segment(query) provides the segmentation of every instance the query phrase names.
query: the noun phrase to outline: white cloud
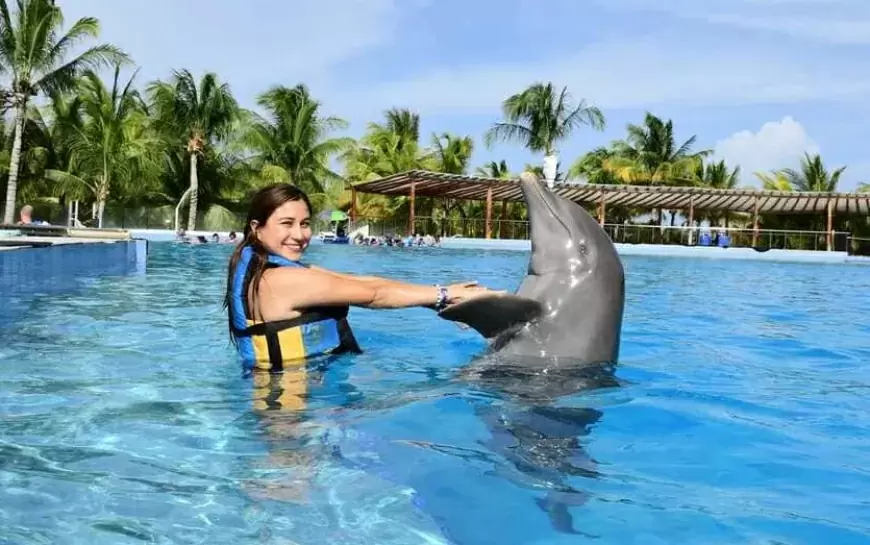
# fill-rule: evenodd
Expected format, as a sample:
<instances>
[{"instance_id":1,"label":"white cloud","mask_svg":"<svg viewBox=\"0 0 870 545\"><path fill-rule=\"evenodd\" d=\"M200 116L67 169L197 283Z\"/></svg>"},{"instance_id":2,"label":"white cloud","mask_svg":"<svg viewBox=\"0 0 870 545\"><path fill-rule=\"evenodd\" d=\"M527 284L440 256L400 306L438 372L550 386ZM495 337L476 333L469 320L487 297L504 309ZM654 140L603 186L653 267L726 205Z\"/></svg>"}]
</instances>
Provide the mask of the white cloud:
<instances>
[{"instance_id":1,"label":"white cloud","mask_svg":"<svg viewBox=\"0 0 870 545\"><path fill-rule=\"evenodd\" d=\"M551 81L560 86L567 85L576 98L584 98L602 108L644 108L667 103L683 106L713 106L862 98L870 89L870 72L855 70L855 64L842 57L827 63L806 63L801 57L736 47L720 47L715 42L697 47L686 47L683 43L651 39L613 40L587 46L574 55L535 63L445 67L413 75L408 78L350 91L323 89L323 93L342 105L358 109L364 105L374 112L393 105L401 104L426 114L450 112L495 114L504 98L535 81Z\"/></svg>"},{"instance_id":2,"label":"white cloud","mask_svg":"<svg viewBox=\"0 0 870 545\"><path fill-rule=\"evenodd\" d=\"M746 130L737 132L726 138L717 142L714 147L714 160L724 159L732 167L737 165L741 167L742 184L760 185L753 172L767 173L772 170L797 167L805 151L811 154L821 153L819 147L810 137L802 125L788 115L779 121L766 122L756 133Z\"/></svg>"},{"instance_id":3,"label":"white cloud","mask_svg":"<svg viewBox=\"0 0 870 545\"><path fill-rule=\"evenodd\" d=\"M391 42L404 16L427 5L430 0L331 0L305 1L269 0L213 0L209 2L186 0L110 1L102 0L78 0L63 4L67 24L82 16L95 16L100 20L102 29L100 40L117 45L131 55L136 64L142 68L141 81L168 76L172 68L186 68L197 74L207 70L215 71L249 102L268 86L280 83L289 85L325 77L337 65Z\"/></svg>"}]
</instances>

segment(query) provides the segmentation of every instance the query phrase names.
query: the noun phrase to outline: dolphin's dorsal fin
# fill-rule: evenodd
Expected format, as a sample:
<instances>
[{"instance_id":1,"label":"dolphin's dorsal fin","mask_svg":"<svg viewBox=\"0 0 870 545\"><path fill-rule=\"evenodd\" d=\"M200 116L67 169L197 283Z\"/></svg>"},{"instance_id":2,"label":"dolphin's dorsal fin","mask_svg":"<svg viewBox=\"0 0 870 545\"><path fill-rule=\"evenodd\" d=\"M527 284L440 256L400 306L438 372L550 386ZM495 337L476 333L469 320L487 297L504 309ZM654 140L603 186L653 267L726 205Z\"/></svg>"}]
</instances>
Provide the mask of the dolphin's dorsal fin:
<instances>
[{"instance_id":1,"label":"dolphin's dorsal fin","mask_svg":"<svg viewBox=\"0 0 870 545\"><path fill-rule=\"evenodd\" d=\"M514 295L494 295L480 297L451 306L439 312L440 317L448 320L466 324L476 330L485 338L492 338L504 331L531 321L541 314L542 310L541 304L535 300Z\"/></svg>"}]
</instances>

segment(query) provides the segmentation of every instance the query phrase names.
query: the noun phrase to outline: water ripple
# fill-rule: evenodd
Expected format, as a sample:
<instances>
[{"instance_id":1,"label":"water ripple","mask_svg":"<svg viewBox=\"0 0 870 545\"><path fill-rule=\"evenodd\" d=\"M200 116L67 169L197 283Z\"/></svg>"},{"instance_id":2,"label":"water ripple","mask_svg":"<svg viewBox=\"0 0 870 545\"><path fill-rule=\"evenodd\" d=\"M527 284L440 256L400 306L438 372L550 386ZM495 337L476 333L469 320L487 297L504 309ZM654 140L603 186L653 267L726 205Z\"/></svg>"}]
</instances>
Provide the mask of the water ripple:
<instances>
[{"instance_id":1,"label":"water ripple","mask_svg":"<svg viewBox=\"0 0 870 545\"><path fill-rule=\"evenodd\" d=\"M69 294L20 299L17 293L0 294L6 309L27 310L21 322L0 321L5 342L0 354L0 543L140 543L277 544L350 543L573 544L592 539L600 543L867 543L870 539L869 485L870 385L867 306L870 301L870 268L655 258L627 258L627 303L621 361L612 377L590 375L580 389L550 404L487 384L459 381L455 373L484 348L480 338L421 309L382 312L353 309L350 317L366 353L309 372L307 391L294 395L285 383L285 411L254 411L255 402L281 383L256 391L242 375L228 342L222 300L228 248L157 243L145 275L83 281ZM526 255L512 252L312 247L312 260L339 270L398 277L428 283L474 279L497 288L514 289L526 270Z\"/></svg>"}]
</instances>

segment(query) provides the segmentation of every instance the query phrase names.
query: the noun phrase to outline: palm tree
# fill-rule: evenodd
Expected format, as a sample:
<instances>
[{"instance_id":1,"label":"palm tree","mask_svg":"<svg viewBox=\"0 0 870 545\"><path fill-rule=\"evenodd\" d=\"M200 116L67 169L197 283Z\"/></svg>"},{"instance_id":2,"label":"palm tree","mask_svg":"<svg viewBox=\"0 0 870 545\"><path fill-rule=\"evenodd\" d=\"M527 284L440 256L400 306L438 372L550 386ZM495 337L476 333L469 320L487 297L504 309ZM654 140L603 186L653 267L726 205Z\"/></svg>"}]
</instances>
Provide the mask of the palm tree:
<instances>
[{"instance_id":1,"label":"palm tree","mask_svg":"<svg viewBox=\"0 0 870 545\"><path fill-rule=\"evenodd\" d=\"M146 106L138 91L133 88L135 72L123 86L120 81L120 66L115 66L111 89L107 87L95 72L87 71L82 79L80 92L84 121L82 128L68 136L64 144L70 152L69 168L65 170L51 169L46 171L47 178L58 183L54 193L65 193L81 199L90 195L98 207L95 216L97 227L102 227L105 206L113 190L118 190L127 198L148 192L147 182L156 168L160 140L150 133L146 124L147 120Z\"/></svg>"},{"instance_id":2,"label":"palm tree","mask_svg":"<svg viewBox=\"0 0 870 545\"><path fill-rule=\"evenodd\" d=\"M467 173L474 148L474 141L470 136L460 137L446 132L439 135L432 133L432 146L434 153L435 170L445 173L462 175ZM451 212L456 211L463 220L468 216L462 201L448 198L440 199L444 213L444 219L449 219ZM434 210L434 204L430 201L427 205L430 210ZM442 223L442 233L444 232Z\"/></svg>"},{"instance_id":3,"label":"palm tree","mask_svg":"<svg viewBox=\"0 0 870 545\"><path fill-rule=\"evenodd\" d=\"M578 158L569 169L568 174L569 178L580 178L591 184L606 184L610 185L623 183L610 167L610 164L617 153L611 148L603 147L598 147Z\"/></svg>"},{"instance_id":4,"label":"palm tree","mask_svg":"<svg viewBox=\"0 0 870 545\"><path fill-rule=\"evenodd\" d=\"M614 142L613 146L614 156L610 161L610 169L614 171L619 178L628 183L647 183L665 185L689 185L697 183L694 173L702 160L712 154L712 150L691 151L696 139L695 134L681 144L677 146L672 119L665 121L647 111L642 125L629 124L627 128L628 134L627 139Z\"/></svg>"},{"instance_id":5,"label":"palm tree","mask_svg":"<svg viewBox=\"0 0 870 545\"><path fill-rule=\"evenodd\" d=\"M419 114L409 110L395 108L384 112L385 123L369 123L365 135L357 142L355 146L344 153L341 158L345 165L347 178L356 181L368 180L409 170L420 169L435 169L433 153L429 150L421 149L419 141Z\"/></svg>"},{"instance_id":6,"label":"palm tree","mask_svg":"<svg viewBox=\"0 0 870 545\"><path fill-rule=\"evenodd\" d=\"M506 180L511 178L510 170L505 160L498 161L500 162L491 161L482 166L477 168L475 172L479 176L497 179L504 179Z\"/></svg>"},{"instance_id":7,"label":"palm tree","mask_svg":"<svg viewBox=\"0 0 870 545\"><path fill-rule=\"evenodd\" d=\"M696 179L699 185L710 188L727 190L734 189L739 185L741 169L739 165L731 169L728 167L724 160L719 160L721 161L708 163L699 163L696 172ZM736 216L733 213L725 212L721 214L706 214L707 219L711 220L711 225L715 222L719 221L720 217L724 217L725 227L729 227L730 220ZM695 216L699 221L706 215L702 213Z\"/></svg>"},{"instance_id":8,"label":"palm tree","mask_svg":"<svg viewBox=\"0 0 870 545\"><path fill-rule=\"evenodd\" d=\"M786 168L765 173L754 173L766 190L810 192L836 192L840 178L846 167L840 167L829 173L819 154L813 155L805 152L801 160L799 169ZM822 231L826 229L822 219L814 217L790 217L786 215L769 214L764 217L764 226L769 228L792 229L806 229Z\"/></svg>"},{"instance_id":9,"label":"palm tree","mask_svg":"<svg viewBox=\"0 0 870 545\"><path fill-rule=\"evenodd\" d=\"M611 170L618 178L627 183L645 183L667 185L695 185L699 183L695 175L699 163L713 152L711 150L691 151L697 137L693 135L679 146L676 142L672 120L664 121L647 111L642 125L629 124L627 128L628 134L627 139L613 142L613 155L607 162L607 169ZM676 215L676 211L671 211L671 222L673 225ZM660 208L657 213L659 223L661 223L662 212Z\"/></svg>"},{"instance_id":10,"label":"palm tree","mask_svg":"<svg viewBox=\"0 0 870 545\"><path fill-rule=\"evenodd\" d=\"M767 173L755 172L753 174L762 184L762 188L766 190L779 191L794 191L795 189L791 184L791 182L782 170L768 172Z\"/></svg>"},{"instance_id":11,"label":"palm tree","mask_svg":"<svg viewBox=\"0 0 870 545\"><path fill-rule=\"evenodd\" d=\"M420 134L419 128L420 120L420 115L406 108L396 108L394 107L384 113L386 121L384 128L393 133L399 136L400 147L406 142L419 142Z\"/></svg>"},{"instance_id":12,"label":"palm tree","mask_svg":"<svg viewBox=\"0 0 870 545\"><path fill-rule=\"evenodd\" d=\"M724 160L707 164L701 163L697 171L698 179L703 186L719 189L736 189L740 180L741 167L737 166L730 170Z\"/></svg>"},{"instance_id":13,"label":"palm tree","mask_svg":"<svg viewBox=\"0 0 870 545\"><path fill-rule=\"evenodd\" d=\"M603 130L605 126L604 116L597 107L587 105L583 99L574 107L566 87L557 93L552 83L535 83L523 91L507 98L502 105L503 115L506 121L497 123L484 134L485 145L490 146L497 140L518 141L530 151L545 153L544 169L546 182L551 185L555 180L555 174L558 157L557 145L568 138L579 126L587 125L596 130Z\"/></svg>"},{"instance_id":14,"label":"palm tree","mask_svg":"<svg viewBox=\"0 0 870 545\"><path fill-rule=\"evenodd\" d=\"M817 192L832 192L836 191L839 180L846 167L844 166L836 169L832 172L828 172L819 154L811 155L805 152L804 157L801 159L800 170L788 169L782 171L789 183L796 191Z\"/></svg>"},{"instance_id":15,"label":"palm tree","mask_svg":"<svg viewBox=\"0 0 870 545\"><path fill-rule=\"evenodd\" d=\"M3 223L11 223L14 218L19 167L22 149L22 137L30 98L42 93L53 94L72 89L82 71L90 68L95 69L108 64L126 62L129 58L114 46L103 44L91 47L69 60L68 54L86 38L97 38L100 27L97 19L90 17L80 18L64 35L59 36L63 21L62 10L49 0L17 0L17 9L13 16L9 9L7 0L0 0L0 66L11 72L10 90L6 94L5 99L14 111L14 137L9 165L9 171Z\"/></svg>"},{"instance_id":16,"label":"palm tree","mask_svg":"<svg viewBox=\"0 0 870 545\"><path fill-rule=\"evenodd\" d=\"M32 103L28 105L22 137L21 154L18 170L16 194L18 201L33 202L46 199L53 191L44 175L44 170L52 168L65 168L69 160L69 151L64 144L68 135L80 129L81 125L81 101L75 94L53 94L48 105L40 107ZM13 145L15 123L8 125L3 122L2 131L3 146L0 152L0 174L4 179L8 177L8 169Z\"/></svg>"},{"instance_id":17,"label":"palm tree","mask_svg":"<svg viewBox=\"0 0 870 545\"><path fill-rule=\"evenodd\" d=\"M439 172L454 174L466 174L474 148L474 143L472 138L468 136L464 137L459 137L446 132L440 135L432 134L432 142L435 158L438 163L437 167Z\"/></svg>"},{"instance_id":18,"label":"palm tree","mask_svg":"<svg viewBox=\"0 0 870 545\"><path fill-rule=\"evenodd\" d=\"M350 150L341 155L340 159L344 166L345 179L351 182L365 181L406 171L419 169L436 170L437 164L432 151L421 147L419 140L419 114L407 109L393 108L384 112L384 121L380 123L372 122L368 124L365 133ZM357 210L361 217L372 218L381 218L394 222L407 220L409 210L408 199L404 197L392 198L380 195L363 194L358 196ZM418 207L423 208L428 203L418 203Z\"/></svg>"},{"instance_id":19,"label":"palm tree","mask_svg":"<svg viewBox=\"0 0 870 545\"><path fill-rule=\"evenodd\" d=\"M155 81L147 88L154 104L158 128L173 140L184 146L189 158L190 200L187 230L195 230L199 195L198 158L207 156L206 149L218 141L224 140L230 133L240 114L240 109L227 83L220 84L217 75L213 73L206 73L201 79L198 86L192 74L186 70L174 71L171 82Z\"/></svg>"},{"instance_id":20,"label":"palm tree","mask_svg":"<svg viewBox=\"0 0 870 545\"><path fill-rule=\"evenodd\" d=\"M311 196L327 201L334 201L344 189L344 178L331 170L328 164L331 158L351 148L355 140L347 137L327 138L332 130L347 128L347 122L337 117L322 117L319 112L320 103L312 98L304 84L291 88L280 86L272 88L258 98L258 104L268 112L268 118L254 114L248 131L244 138L244 146L256 154L248 159L253 168L260 171L262 177L273 181L288 180L310 192ZM321 204L336 205L335 201Z\"/></svg>"}]
</instances>

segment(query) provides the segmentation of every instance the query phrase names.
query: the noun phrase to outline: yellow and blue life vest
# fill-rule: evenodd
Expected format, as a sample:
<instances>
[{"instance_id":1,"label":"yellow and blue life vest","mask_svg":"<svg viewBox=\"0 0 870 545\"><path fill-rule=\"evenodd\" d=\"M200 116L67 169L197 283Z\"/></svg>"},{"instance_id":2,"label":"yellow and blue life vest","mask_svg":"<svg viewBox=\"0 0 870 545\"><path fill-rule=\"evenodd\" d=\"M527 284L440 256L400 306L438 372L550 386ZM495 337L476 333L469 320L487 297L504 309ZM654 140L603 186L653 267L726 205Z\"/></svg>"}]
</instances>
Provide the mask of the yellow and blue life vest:
<instances>
[{"instance_id":1,"label":"yellow and blue life vest","mask_svg":"<svg viewBox=\"0 0 870 545\"><path fill-rule=\"evenodd\" d=\"M232 328L238 341L237 347L244 364L261 370L282 371L286 362L298 362L320 356L350 352L361 352L346 318L349 310L348 306L313 308L303 310L301 315L295 318L270 322L255 321L249 308L247 295L253 272L250 263L255 254L252 247L246 246L242 250L233 278L231 305ZM306 267L302 263L269 253L267 267Z\"/></svg>"}]
</instances>

